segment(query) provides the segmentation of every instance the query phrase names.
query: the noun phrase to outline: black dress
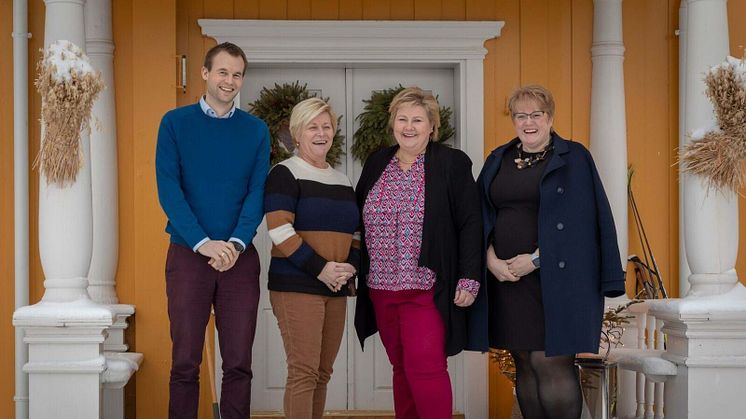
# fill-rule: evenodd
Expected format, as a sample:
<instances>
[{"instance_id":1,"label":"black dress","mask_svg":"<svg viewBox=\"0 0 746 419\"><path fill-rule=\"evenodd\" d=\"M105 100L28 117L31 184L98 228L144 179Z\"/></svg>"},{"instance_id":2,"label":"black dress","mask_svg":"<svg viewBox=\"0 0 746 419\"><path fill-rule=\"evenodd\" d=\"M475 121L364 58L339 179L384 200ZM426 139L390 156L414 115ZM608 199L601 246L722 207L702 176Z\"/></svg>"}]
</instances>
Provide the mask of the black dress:
<instances>
[{"instance_id":1,"label":"black dress","mask_svg":"<svg viewBox=\"0 0 746 419\"><path fill-rule=\"evenodd\" d=\"M506 260L523 253L532 254L538 247L538 226L539 192L540 181L552 151L548 151L543 159L526 168L518 169L514 161L519 153L515 146L505 151L499 170L490 185L490 199L496 211L495 227L492 236L492 242L497 258ZM544 313L541 289L540 268L514 282L501 282L494 279L488 282L488 291L490 296L489 315L490 346L495 348L526 351L544 350ZM539 153L523 153L523 157L532 157Z\"/></svg>"}]
</instances>

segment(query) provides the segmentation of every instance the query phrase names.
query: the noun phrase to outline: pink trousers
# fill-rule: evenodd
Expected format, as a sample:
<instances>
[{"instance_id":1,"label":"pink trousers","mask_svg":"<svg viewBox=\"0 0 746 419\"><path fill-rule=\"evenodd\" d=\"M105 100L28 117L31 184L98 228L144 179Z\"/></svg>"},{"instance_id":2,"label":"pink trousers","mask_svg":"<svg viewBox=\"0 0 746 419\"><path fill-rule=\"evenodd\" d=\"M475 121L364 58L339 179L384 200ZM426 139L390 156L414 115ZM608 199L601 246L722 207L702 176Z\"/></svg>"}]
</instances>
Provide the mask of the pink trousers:
<instances>
[{"instance_id":1,"label":"pink trousers","mask_svg":"<svg viewBox=\"0 0 746 419\"><path fill-rule=\"evenodd\" d=\"M396 419L450 419L452 415L452 393L445 352L445 329L443 321L433 302L433 290L417 290L389 291L370 289L370 296L373 303L380 336L393 368L393 388Z\"/></svg>"}]
</instances>

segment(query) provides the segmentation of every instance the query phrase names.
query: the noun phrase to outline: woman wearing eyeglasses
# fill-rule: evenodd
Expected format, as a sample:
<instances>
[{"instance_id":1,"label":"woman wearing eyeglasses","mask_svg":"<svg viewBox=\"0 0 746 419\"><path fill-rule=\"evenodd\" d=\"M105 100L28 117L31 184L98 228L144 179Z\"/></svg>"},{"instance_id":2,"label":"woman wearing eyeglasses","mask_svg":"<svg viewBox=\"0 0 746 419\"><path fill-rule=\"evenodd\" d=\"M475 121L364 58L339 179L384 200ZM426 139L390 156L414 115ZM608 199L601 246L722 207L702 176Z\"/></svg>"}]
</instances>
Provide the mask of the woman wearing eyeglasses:
<instances>
[{"instance_id":1,"label":"woman wearing eyeglasses","mask_svg":"<svg viewBox=\"0 0 746 419\"><path fill-rule=\"evenodd\" d=\"M552 128L555 106L551 92L541 86L533 85L516 89L508 103L517 137L494 150L487 159L478 180L482 201L486 269L484 280L488 291L490 347L510 350L516 365L516 394L524 418L578 419L582 413L582 395L574 363L575 353L598 351L600 336L604 296L613 297L623 294L625 283L610 206L590 153L582 144L561 138Z\"/></svg>"}]
</instances>

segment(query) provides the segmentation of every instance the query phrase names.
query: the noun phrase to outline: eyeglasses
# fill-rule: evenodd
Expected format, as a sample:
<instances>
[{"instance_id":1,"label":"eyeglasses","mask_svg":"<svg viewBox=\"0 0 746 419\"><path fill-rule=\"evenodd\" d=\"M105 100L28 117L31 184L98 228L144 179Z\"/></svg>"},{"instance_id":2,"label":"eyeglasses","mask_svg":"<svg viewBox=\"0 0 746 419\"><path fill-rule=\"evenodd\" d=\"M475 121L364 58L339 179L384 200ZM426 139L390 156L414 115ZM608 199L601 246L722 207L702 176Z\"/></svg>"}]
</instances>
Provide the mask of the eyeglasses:
<instances>
[{"instance_id":1,"label":"eyeglasses","mask_svg":"<svg viewBox=\"0 0 746 419\"><path fill-rule=\"evenodd\" d=\"M512 115L514 120L518 122L524 122L530 119L531 120L536 120L542 117L546 112L544 111L535 111L530 113L515 113Z\"/></svg>"}]
</instances>

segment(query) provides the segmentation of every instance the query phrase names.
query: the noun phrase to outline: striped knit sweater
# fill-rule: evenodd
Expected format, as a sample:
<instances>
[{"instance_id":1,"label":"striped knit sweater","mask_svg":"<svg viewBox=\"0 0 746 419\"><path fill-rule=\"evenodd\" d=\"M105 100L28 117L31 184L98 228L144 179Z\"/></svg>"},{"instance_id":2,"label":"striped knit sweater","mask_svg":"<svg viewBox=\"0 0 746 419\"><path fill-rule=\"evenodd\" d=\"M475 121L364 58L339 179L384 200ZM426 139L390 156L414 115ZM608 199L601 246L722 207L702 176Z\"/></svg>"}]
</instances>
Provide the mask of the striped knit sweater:
<instances>
[{"instance_id":1,"label":"striped knit sweater","mask_svg":"<svg viewBox=\"0 0 746 419\"><path fill-rule=\"evenodd\" d=\"M346 296L346 289L334 294L317 278L327 261L349 262L357 268L359 256L359 213L351 184L346 175L332 168L318 169L298 157L292 157L273 166L266 181L264 204L269 234L273 243L269 277L268 289L274 291L300 292L328 296Z\"/></svg>"}]
</instances>

